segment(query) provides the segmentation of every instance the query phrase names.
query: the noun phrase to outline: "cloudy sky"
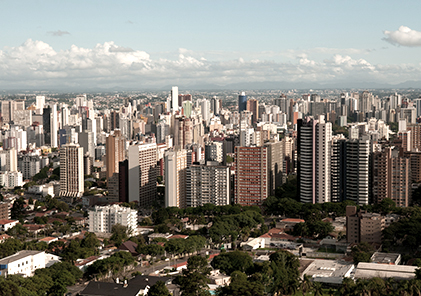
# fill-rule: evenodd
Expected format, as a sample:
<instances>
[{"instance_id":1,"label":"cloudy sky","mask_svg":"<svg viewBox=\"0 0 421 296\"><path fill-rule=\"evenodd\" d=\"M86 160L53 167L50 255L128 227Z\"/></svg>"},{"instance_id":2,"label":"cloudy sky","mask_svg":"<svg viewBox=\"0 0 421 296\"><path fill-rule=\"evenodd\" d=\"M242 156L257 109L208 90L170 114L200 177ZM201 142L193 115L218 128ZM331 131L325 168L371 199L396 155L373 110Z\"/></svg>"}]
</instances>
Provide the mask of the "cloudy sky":
<instances>
[{"instance_id":1,"label":"cloudy sky","mask_svg":"<svg viewBox=\"0 0 421 296\"><path fill-rule=\"evenodd\" d=\"M284 1L280 0L250 1L219 0L213 1L184 0L123 1L70 1L0 0L0 89L58 89L63 88L86 89L115 87L135 89L161 88L171 85L187 88L203 85L227 85L239 83L271 82L319 84L345 82L352 86L365 82L396 84L408 81L421 81L421 1L345 1Z\"/></svg>"}]
</instances>

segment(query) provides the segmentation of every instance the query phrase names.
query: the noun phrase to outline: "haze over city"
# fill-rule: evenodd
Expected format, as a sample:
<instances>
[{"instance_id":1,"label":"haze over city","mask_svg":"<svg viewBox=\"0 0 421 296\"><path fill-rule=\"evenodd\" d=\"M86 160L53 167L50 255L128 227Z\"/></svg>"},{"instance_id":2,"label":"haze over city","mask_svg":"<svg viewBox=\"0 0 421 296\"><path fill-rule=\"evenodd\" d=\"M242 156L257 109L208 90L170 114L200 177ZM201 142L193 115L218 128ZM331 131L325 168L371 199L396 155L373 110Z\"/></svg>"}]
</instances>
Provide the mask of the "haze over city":
<instances>
[{"instance_id":1,"label":"haze over city","mask_svg":"<svg viewBox=\"0 0 421 296\"><path fill-rule=\"evenodd\" d=\"M416 87L421 79L421 70L419 50L421 43L421 22L418 16L421 4L417 1L407 1L397 6L395 1L372 2L362 1L343 2L321 1L216 1L208 2L186 1L125 1L124 5L113 1L35 1L1 1L0 24L3 29L0 35L0 89L40 89L84 91L102 89L128 89L133 90L156 89L163 90L172 85L190 89L211 89L346 88Z\"/></svg>"}]
</instances>

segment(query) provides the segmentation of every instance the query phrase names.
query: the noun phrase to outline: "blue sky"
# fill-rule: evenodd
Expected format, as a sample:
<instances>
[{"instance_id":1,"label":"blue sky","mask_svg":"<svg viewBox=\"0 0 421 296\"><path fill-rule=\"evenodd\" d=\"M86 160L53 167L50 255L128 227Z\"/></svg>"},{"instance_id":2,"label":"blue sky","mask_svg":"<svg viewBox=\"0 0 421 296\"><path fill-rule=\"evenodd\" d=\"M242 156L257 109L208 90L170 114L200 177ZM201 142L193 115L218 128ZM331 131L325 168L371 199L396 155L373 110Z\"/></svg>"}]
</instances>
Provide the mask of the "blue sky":
<instances>
[{"instance_id":1,"label":"blue sky","mask_svg":"<svg viewBox=\"0 0 421 296\"><path fill-rule=\"evenodd\" d=\"M239 82L258 81L312 81L320 83L338 80L359 80L389 83L397 83L409 80L421 80L421 34L420 1L350 1L126 1L0 1L0 71L0 86L27 87L43 85L47 88L60 83L76 87L114 85L148 87L179 83L187 85L206 83L221 85Z\"/></svg>"}]
</instances>

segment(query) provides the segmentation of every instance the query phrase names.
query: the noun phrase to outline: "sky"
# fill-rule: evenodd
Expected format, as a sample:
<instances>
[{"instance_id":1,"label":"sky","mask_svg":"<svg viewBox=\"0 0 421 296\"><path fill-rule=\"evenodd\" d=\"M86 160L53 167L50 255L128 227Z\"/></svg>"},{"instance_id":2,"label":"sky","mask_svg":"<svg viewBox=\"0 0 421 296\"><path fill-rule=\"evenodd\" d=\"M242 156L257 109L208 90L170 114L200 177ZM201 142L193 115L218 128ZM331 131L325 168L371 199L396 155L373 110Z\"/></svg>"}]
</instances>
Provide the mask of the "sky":
<instances>
[{"instance_id":1,"label":"sky","mask_svg":"<svg viewBox=\"0 0 421 296\"><path fill-rule=\"evenodd\" d=\"M408 81L421 81L421 1L322 1L273 1L269 0L251 1L201 1L197 0L159 1L106 1L63 1L12 1L0 0L0 89L51 89L70 88L77 89L114 88L142 89L163 88L174 85L184 88L207 86L221 86L270 82L286 85L343 83L352 87L364 82L394 85Z\"/></svg>"}]
</instances>

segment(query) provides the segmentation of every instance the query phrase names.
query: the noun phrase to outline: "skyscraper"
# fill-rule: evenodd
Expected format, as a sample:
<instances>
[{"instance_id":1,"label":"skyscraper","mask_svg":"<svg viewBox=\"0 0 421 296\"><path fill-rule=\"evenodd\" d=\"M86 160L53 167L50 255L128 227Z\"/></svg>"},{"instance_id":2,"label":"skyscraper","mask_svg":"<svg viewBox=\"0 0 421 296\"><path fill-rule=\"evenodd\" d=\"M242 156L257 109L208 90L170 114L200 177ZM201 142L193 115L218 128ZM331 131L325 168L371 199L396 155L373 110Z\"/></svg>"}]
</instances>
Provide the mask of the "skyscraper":
<instances>
[{"instance_id":1,"label":"skyscraper","mask_svg":"<svg viewBox=\"0 0 421 296\"><path fill-rule=\"evenodd\" d=\"M177 86L173 86L171 92L171 106L172 112L174 112L178 110L178 88Z\"/></svg>"},{"instance_id":2,"label":"skyscraper","mask_svg":"<svg viewBox=\"0 0 421 296\"><path fill-rule=\"evenodd\" d=\"M151 207L156 198L157 188L156 184L157 180L157 147L155 143L149 144L131 145L128 150L128 161L129 169L128 167L129 189L129 202L135 201L139 203L140 207L147 208Z\"/></svg>"},{"instance_id":3,"label":"skyscraper","mask_svg":"<svg viewBox=\"0 0 421 296\"><path fill-rule=\"evenodd\" d=\"M361 205L368 204L369 200L369 154L370 142L368 136L363 136L358 139L354 139L347 141L346 148L346 166L347 170L346 175L346 199L354 201L356 204Z\"/></svg>"},{"instance_id":4,"label":"skyscraper","mask_svg":"<svg viewBox=\"0 0 421 296\"><path fill-rule=\"evenodd\" d=\"M259 108L258 107L259 105L257 100L255 99L249 99L247 102L247 110L251 112L252 114L252 121L254 125L257 121L259 116L258 117L258 112Z\"/></svg>"},{"instance_id":5,"label":"skyscraper","mask_svg":"<svg viewBox=\"0 0 421 296\"><path fill-rule=\"evenodd\" d=\"M58 122L57 105L55 104L53 104L51 108L51 114L50 125L51 131L50 129L51 135L51 147L54 148L58 147Z\"/></svg>"},{"instance_id":6,"label":"skyscraper","mask_svg":"<svg viewBox=\"0 0 421 296\"><path fill-rule=\"evenodd\" d=\"M261 206L263 202L269 195L268 188L268 158L267 147L243 147L237 146L235 149L235 176L234 195L235 203L242 205L252 206L253 205Z\"/></svg>"},{"instance_id":7,"label":"skyscraper","mask_svg":"<svg viewBox=\"0 0 421 296\"><path fill-rule=\"evenodd\" d=\"M210 203L218 206L229 205L230 201L230 177L229 168L225 166L215 165L211 162L208 162L207 165L192 165L187 168L186 179L186 207L195 207L202 206L205 204Z\"/></svg>"},{"instance_id":8,"label":"skyscraper","mask_svg":"<svg viewBox=\"0 0 421 296\"><path fill-rule=\"evenodd\" d=\"M330 161L331 151L332 126L330 122L325 122L323 114L316 120L310 117L297 120L298 130L297 138L298 168L298 193L302 202L311 203L320 203L329 202L331 197Z\"/></svg>"},{"instance_id":9,"label":"skyscraper","mask_svg":"<svg viewBox=\"0 0 421 296\"><path fill-rule=\"evenodd\" d=\"M247 95L246 97L245 92L241 92L241 93L238 98L238 112L240 113L245 110L247 110Z\"/></svg>"},{"instance_id":10,"label":"skyscraper","mask_svg":"<svg viewBox=\"0 0 421 296\"><path fill-rule=\"evenodd\" d=\"M60 149L60 196L70 198L77 198L82 196L84 191L84 171L83 152L83 148L76 144L64 144Z\"/></svg>"},{"instance_id":11,"label":"skyscraper","mask_svg":"<svg viewBox=\"0 0 421 296\"><path fill-rule=\"evenodd\" d=\"M165 164L165 207L177 207L186 208L186 180L187 158L187 151L184 149L180 150L171 150L166 152L164 160Z\"/></svg>"}]
</instances>

